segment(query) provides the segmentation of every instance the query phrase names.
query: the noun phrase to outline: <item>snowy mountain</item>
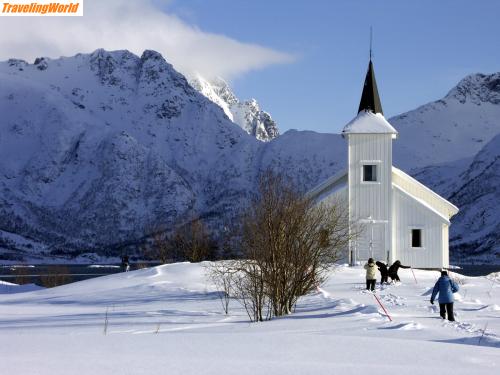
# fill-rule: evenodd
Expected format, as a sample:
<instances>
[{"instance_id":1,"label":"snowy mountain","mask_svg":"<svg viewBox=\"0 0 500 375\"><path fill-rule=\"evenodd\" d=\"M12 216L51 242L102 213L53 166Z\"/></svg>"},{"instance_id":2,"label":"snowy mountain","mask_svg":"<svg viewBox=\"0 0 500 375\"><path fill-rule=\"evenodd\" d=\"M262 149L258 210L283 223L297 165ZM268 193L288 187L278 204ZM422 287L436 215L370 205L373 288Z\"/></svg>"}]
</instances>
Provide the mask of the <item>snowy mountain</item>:
<instances>
[{"instance_id":1,"label":"snowy mountain","mask_svg":"<svg viewBox=\"0 0 500 375\"><path fill-rule=\"evenodd\" d=\"M52 254L80 252L84 249L109 249L116 245L136 242L151 228L157 226L167 227L207 210L207 202L225 203L221 196L236 199L251 187L254 175L253 161L261 144L232 123L220 108L200 94L155 51L145 51L140 58L126 51L109 52L98 50L93 53L58 59L37 59L33 65L20 60L10 60L0 64L0 110L2 114L0 137L0 225L3 241L11 248L13 234L27 239L28 248L45 249Z\"/></svg>"},{"instance_id":2,"label":"snowy mountain","mask_svg":"<svg viewBox=\"0 0 500 375\"><path fill-rule=\"evenodd\" d=\"M101 256L119 255L125 247L136 251L146 235L156 228L169 228L199 216L215 228L232 219L255 192L258 173L269 168L285 172L306 191L346 166L346 141L337 134L321 134L309 131L289 131L278 137L274 122L250 121L244 131L231 120L239 121L241 113L261 113L257 105L245 107L222 81L200 86L196 89L155 51L145 51L140 58L128 52L98 50L93 53L57 59L39 58L33 64L12 59L0 64L0 257L13 259L96 253ZM451 227L452 257L473 252L475 259L494 260L498 250L499 215L493 210L498 206L498 139L493 137L500 133L499 74L489 76L477 75L467 77L443 99L389 120L399 130L399 137L394 143L394 162L461 208ZM251 107L257 112L244 112Z\"/></svg>"},{"instance_id":3,"label":"snowy mountain","mask_svg":"<svg viewBox=\"0 0 500 375\"><path fill-rule=\"evenodd\" d=\"M232 218L254 192L259 171L273 165L280 165L268 148L278 150L283 161L295 160L296 164L308 159L302 141L294 141L302 155L281 142L260 142L229 120L222 109L197 91L156 52L146 50L140 58L127 51L98 51L59 59L38 58L33 64L13 59L0 64L0 110L3 115L0 124L0 245L3 249L3 258L19 259L25 255L50 256L96 252L102 255L116 255L125 247L136 248L146 234L158 227L169 228L198 216L219 222ZM336 162L339 152L326 143L330 140L311 133L300 139L314 138L313 145L322 144L320 171L315 171L305 179L310 187L341 167ZM283 140L297 138L297 134L285 136Z\"/></svg>"},{"instance_id":4,"label":"snowy mountain","mask_svg":"<svg viewBox=\"0 0 500 375\"><path fill-rule=\"evenodd\" d=\"M242 102L236 97L226 82L222 78L217 78L209 81L198 75L189 80L190 84L201 93L222 108L230 120L237 124L249 134L255 136L258 140L265 141L269 141L275 138L280 134L276 123L267 112L261 110L256 100L254 99L247 100Z\"/></svg>"},{"instance_id":5,"label":"snowy mountain","mask_svg":"<svg viewBox=\"0 0 500 375\"><path fill-rule=\"evenodd\" d=\"M408 170L472 157L478 153L484 145L500 132L500 72L491 75L475 74L465 78L442 99L422 106L414 110L392 118L388 121L399 131L399 140L394 142L395 164L403 169Z\"/></svg>"}]
</instances>

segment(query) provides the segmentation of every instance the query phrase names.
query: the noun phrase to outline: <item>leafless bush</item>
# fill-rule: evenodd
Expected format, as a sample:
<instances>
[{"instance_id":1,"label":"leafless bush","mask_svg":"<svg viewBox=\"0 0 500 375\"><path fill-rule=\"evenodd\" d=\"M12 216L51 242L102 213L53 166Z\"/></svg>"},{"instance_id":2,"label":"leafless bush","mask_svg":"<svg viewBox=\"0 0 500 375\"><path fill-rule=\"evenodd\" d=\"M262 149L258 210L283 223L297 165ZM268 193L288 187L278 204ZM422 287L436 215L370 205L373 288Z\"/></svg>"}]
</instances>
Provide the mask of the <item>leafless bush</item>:
<instances>
[{"instance_id":1,"label":"leafless bush","mask_svg":"<svg viewBox=\"0 0 500 375\"><path fill-rule=\"evenodd\" d=\"M107 307L106 309L104 321L103 332L104 335L107 335L108 327L109 323L108 312L109 308Z\"/></svg>"},{"instance_id":2,"label":"leafless bush","mask_svg":"<svg viewBox=\"0 0 500 375\"><path fill-rule=\"evenodd\" d=\"M14 283L20 285L27 284L31 282L31 278L29 277L30 271L25 267L14 267L13 272L15 276L14 281Z\"/></svg>"},{"instance_id":3,"label":"leafless bush","mask_svg":"<svg viewBox=\"0 0 500 375\"><path fill-rule=\"evenodd\" d=\"M229 312L229 303L234 290L234 285L236 281L236 277L237 267L234 261L226 260L227 261L222 261L210 263L206 270L209 278L213 283L217 289L217 294L220 300L223 309L226 316Z\"/></svg>"},{"instance_id":4,"label":"leafless bush","mask_svg":"<svg viewBox=\"0 0 500 375\"><path fill-rule=\"evenodd\" d=\"M330 266L339 259L341 251L345 249L353 233L349 231L347 206L338 201L327 205L316 205L312 199L299 193L297 189L287 180L281 176L271 173L265 173L261 179L258 198L254 200L242 217L241 224L240 246L244 260L233 261L219 273L219 285L225 277L230 279L232 295L242 303L253 321L261 321L272 316L281 316L291 313L299 297L315 290L325 279Z\"/></svg>"},{"instance_id":5,"label":"leafless bush","mask_svg":"<svg viewBox=\"0 0 500 375\"><path fill-rule=\"evenodd\" d=\"M162 226L152 226L146 229L147 235L151 237L150 242L146 243L141 246L141 252L145 258L159 261L162 264L169 263L173 261L175 256L175 249L171 245L170 239L167 230Z\"/></svg>"},{"instance_id":6,"label":"leafless bush","mask_svg":"<svg viewBox=\"0 0 500 375\"><path fill-rule=\"evenodd\" d=\"M187 260L191 262L198 262L212 258L214 248L214 244L206 227L201 220L197 218L192 220L188 223L179 226L170 232L161 227L157 227L148 232L151 237L151 242L143 247L143 254L148 258L159 260L162 264L182 260Z\"/></svg>"},{"instance_id":7,"label":"leafless bush","mask_svg":"<svg viewBox=\"0 0 500 375\"><path fill-rule=\"evenodd\" d=\"M194 219L187 224L176 229L172 236L172 240L173 245L185 259L191 262L198 262L210 259L213 252L214 245L206 227L200 219Z\"/></svg>"},{"instance_id":8,"label":"leafless bush","mask_svg":"<svg viewBox=\"0 0 500 375\"><path fill-rule=\"evenodd\" d=\"M451 279L461 286L465 285L467 283L467 279L463 276L456 273L451 273L453 272L448 271L448 273Z\"/></svg>"},{"instance_id":9,"label":"leafless bush","mask_svg":"<svg viewBox=\"0 0 500 375\"><path fill-rule=\"evenodd\" d=\"M47 268L46 273L40 276L41 286L48 288L55 287L61 285L67 284L71 281L71 277L69 275L69 271L68 267L64 266L51 266Z\"/></svg>"}]
</instances>

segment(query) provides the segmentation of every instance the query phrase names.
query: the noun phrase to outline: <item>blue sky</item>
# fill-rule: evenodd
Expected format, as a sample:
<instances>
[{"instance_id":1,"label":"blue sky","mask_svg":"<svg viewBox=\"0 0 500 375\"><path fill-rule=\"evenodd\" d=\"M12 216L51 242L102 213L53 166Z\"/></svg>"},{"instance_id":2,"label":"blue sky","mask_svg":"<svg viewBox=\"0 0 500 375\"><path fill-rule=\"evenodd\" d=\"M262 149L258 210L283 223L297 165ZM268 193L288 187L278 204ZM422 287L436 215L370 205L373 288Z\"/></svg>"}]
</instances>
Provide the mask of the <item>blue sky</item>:
<instances>
[{"instance_id":1,"label":"blue sky","mask_svg":"<svg viewBox=\"0 0 500 375\"><path fill-rule=\"evenodd\" d=\"M500 70L500 39L498 29L500 1L435 1L357 1L300 0L280 1L177 0L167 5L168 10L188 23L204 31L225 35L245 43L253 43L291 54L295 57L293 62L274 65L241 75L231 82L238 96L245 98L254 97L258 99L262 107L273 115L282 131L290 129L307 129L322 132L336 132L356 114L368 61L369 29L371 24L374 31L374 65L386 118L398 114L442 97L465 75L476 72L491 73Z\"/></svg>"}]
</instances>

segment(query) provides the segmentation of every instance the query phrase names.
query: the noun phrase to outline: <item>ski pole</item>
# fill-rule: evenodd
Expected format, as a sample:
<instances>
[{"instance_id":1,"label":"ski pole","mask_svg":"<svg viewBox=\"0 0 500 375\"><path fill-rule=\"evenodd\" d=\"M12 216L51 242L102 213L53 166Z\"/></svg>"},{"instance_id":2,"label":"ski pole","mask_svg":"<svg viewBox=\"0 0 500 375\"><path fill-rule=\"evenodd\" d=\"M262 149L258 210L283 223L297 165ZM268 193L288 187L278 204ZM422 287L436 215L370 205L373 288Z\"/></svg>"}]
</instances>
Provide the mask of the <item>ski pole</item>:
<instances>
[{"instance_id":1,"label":"ski pole","mask_svg":"<svg viewBox=\"0 0 500 375\"><path fill-rule=\"evenodd\" d=\"M412 267L410 267L415 280L415 283L418 284L414 271Z\"/></svg>"},{"instance_id":2,"label":"ski pole","mask_svg":"<svg viewBox=\"0 0 500 375\"><path fill-rule=\"evenodd\" d=\"M381 307L388 318L390 322L391 321L392 323L392 320L390 316L387 311L378 298L374 292L373 294L378 303Z\"/></svg>"}]
</instances>

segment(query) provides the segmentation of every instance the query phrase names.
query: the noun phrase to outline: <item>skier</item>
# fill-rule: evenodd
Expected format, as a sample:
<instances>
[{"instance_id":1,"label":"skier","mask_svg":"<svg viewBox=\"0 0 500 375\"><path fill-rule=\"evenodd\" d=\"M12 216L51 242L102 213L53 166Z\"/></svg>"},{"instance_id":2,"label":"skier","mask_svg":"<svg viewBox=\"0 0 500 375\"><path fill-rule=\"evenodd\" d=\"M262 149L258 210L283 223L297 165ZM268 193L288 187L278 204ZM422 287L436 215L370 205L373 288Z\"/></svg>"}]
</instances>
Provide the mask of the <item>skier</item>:
<instances>
[{"instance_id":1,"label":"skier","mask_svg":"<svg viewBox=\"0 0 500 375\"><path fill-rule=\"evenodd\" d=\"M453 293L455 293L460 289L456 282L449 278L447 271L441 271L441 276L436 283L433 289L432 295L430 301L431 304L434 304L434 300L437 294L439 294L438 298L440 309L440 316L445 320L447 315L449 321L455 321L454 317L453 308L454 300Z\"/></svg>"},{"instance_id":2,"label":"skier","mask_svg":"<svg viewBox=\"0 0 500 375\"><path fill-rule=\"evenodd\" d=\"M400 277L399 279L398 272L399 268L402 268L407 269L412 267L410 266L403 266L399 260L397 260L389 267L388 271L388 275L391 279L392 281L396 281L400 282Z\"/></svg>"},{"instance_id":3,"label":"skier","mask_svg":"<svg viewBox=\"0 0 500 375\"><path fill-rule=\"evenodd\" d=\"M386 264L382 262L378 261L376 261L376 264L381 275L381 282L380 280L381 286L384 282L387 283L388 283L388 269Z\"/></svg>"},{"instance_id":4,"label":"skier","mask_svg":"<svg viewBox=\"0 0 500 375\"><path fill-rule=\"evenodd\" d=\"M364 269L366 270L366 289L369 290L373 291L375 290L376 278L376 266L374 262L373 258L368 258L368 263L364 265Z\"/></svg>"}]
</instances>

